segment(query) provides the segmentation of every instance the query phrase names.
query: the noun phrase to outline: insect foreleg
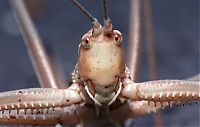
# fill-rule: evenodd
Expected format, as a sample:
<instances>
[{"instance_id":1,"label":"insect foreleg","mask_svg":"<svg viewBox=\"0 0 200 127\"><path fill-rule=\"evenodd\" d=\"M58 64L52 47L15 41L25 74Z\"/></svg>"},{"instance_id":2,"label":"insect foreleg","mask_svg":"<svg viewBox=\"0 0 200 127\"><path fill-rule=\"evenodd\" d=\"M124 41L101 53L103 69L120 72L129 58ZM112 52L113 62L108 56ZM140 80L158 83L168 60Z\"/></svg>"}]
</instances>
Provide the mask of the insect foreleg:
<instances>
[{"instance_id":1,"label":"insect foreleg","mask_svg":"<svg viewBox=\"0 0 200 127\"><path fill-rule=\"evenodd\" d=\"M199 82L194 81L176 80L163 80L151 81L140 83L135 83L128 79L127 79L123 81L125 85L123 90L122 91L122 96L135 100L144 100L163 103L163 102L180 101L185 102L183 101L199 100L200 98L200 86Z\"/></svg>"},{"instance_id":2,"label":"insect foreleg","mask_svg":"<svg viewBox=\"0 0 200 127\"><path fill-rule=\"evenodd\" d=\"M24 89L11 91L5 92L0 93L0 110L22 109L30 108L31 109L36 109L54 107L60 107L67 106L72 104L81 102L82 99L80 95L76 91L69 89L62 89L44 88L31 88L29 89Z\"/></svg>"}]
</instances>

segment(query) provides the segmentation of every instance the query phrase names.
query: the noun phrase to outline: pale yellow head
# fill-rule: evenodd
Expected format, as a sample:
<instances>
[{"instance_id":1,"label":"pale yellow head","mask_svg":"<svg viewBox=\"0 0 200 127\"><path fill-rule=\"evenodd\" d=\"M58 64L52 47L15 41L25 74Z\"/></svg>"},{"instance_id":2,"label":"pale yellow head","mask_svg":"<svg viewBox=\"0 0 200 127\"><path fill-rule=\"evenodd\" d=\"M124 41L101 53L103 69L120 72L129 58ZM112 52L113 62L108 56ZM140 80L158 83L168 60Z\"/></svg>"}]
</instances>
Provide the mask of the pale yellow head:
<instances>
[{"instance_id":1,"label":"pale yellow head","mask_svg":"<svg viewBox=\"0 0 200 127\"><path fill-rule=\"evenodd\" d=\"M106 86L112 85L117 83L118 79L123 76L125 71L125 67L124 52L121 44L122 40L122 36L120 32L116 30L106 31L108 30L104 27L100 27L97 34L94 34L94 29L89 30L82 38L82 41L79 47L78 62L78 66L80 77L82 81L87 80L91 80L94 85L97 86L97 85Z\"/></svg>"}]
</instances>

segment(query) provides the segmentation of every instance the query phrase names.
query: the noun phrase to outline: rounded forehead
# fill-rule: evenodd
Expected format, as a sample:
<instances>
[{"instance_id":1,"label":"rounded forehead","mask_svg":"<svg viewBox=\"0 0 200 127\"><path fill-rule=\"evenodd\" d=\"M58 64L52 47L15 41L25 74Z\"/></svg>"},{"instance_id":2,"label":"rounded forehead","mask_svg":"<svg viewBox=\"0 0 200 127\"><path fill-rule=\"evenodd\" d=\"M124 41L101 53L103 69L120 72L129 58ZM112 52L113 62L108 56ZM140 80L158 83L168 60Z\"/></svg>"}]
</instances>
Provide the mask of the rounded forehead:
<instances>
[{"instance_id":1,"label":"rounded forehead","mask_svg":"<svg viewBox=\"0 0 200 127\"><path fill-rule=\"evenodd\" d=\"M89 31L82 36L82 40L89 37L93 37L92 36L93 29L90 29ZM114 30L110 33L109 34L109 35L118 34L118 35L122 35L120 31L118 30ZM103 31L102 29L102 31L99 35L99 36L95 36L97 37L102 36L100 35L105 35L106 36L108 34L104 34Z\"/></svg>"}]
</instances>

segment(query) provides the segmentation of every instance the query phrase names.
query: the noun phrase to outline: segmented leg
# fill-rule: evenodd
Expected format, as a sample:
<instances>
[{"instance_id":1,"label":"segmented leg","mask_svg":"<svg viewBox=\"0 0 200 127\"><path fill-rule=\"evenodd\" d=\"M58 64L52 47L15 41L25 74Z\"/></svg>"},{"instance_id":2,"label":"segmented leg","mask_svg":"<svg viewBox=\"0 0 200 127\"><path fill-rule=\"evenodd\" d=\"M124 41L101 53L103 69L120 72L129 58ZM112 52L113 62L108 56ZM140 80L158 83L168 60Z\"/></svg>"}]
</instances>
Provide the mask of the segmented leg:
<instances>
[{"instance_id":1,"label":"segmented leg","mask_svg":"<svg viewBox=\"0 0 200 127\"><path fill-rule=\"evenodd\" d=\"M179 101L181 102L195 100L199 100L200 98L200 83L195 81L175 80L163 80L151 81L140 83L135 83L133 82L129 79L125 79L124 81L124 85L125 84L121 95L124 97L135 100L145 100L150 101L163 103L164 102Z\"/></svg>"},{"instance_id":2,"label":"segmented leg","mask_svg":"<svg viewBox=\"0 0 200 127\"><path fill-rule=\"evenodd\" d=\"M24 0L10 0L11 6L15 15L16 19L20 29L25 40L26 46L33 64L41 86L43 87L52 88L65 88L64 84L60 84L57 82L56 75L52 72L54 72L53 69L43 45L42 46L42 41L35 28L34 24L33 24L28 12L23 1Z\"/></svg>"},{"instance_id":3,"label":"segmented leg","mask_svg":"<svg viewBox=\"0 0 200 127\"><path fill-rule=\"evenodd\" d=\"M77 103L81 102L82 101L82 97L76 91L69 89L63 89L43 88L31 88L29 89L24 89L11 91L5 92L0 93L0 111L8 110L27 109L37 109L55 107L62 107Z\"/></svg>"},{"instance_id":4,"label":"segmented leg","mask_svg":"<svg viewBox=\"0 0 200 127\"><path fill-rule=\"evenodd\" d=\"M141 32L140 23L141 18L140 13L141 6L140 8L141 1L139 0L131 0L130 3L130 9L129 27L129 31L128 46L129 44L128 53L128 67L130 68L131 76L132 80L136 82L137 81L139 77L139 73L140 57L141 46L140 39L140 30Z\"/></svg>"},{"instance_id":5,"label":"segmented leg","mask_svg":"<svg viewBox=\"0 0 200 127\"><path fill-rule=\"evenodd\" d=\"M77 115L76 111L78 107L75 105L70 105L72 106L64 107L47 108L37 109L20 109L4 110L0 111L0 123L8 125L8 124L13 125L35 125L54 126L59 123L62 125L66 125L74 124L79 122L79 119Z\"/></svg>"},{"instance_id":6,"label":"segmented leg","mask_svg":"<svg viewBox=\"0 0 200 127\"><path fill-rule=\"evenodd\" d=\"M76 111L74 111L78 108L75 106L74 108L74 104L82 102L82 98L78 90L75 86L76 85L73 85L67 89L42 88L34 88L17 90L5 92L0 93L0 123L3 124L7 124L28 125L54 125L58 123L63 123L68 124L72 123L75 124L79 119L76 115Z\"/></svg>"}]
</instances>

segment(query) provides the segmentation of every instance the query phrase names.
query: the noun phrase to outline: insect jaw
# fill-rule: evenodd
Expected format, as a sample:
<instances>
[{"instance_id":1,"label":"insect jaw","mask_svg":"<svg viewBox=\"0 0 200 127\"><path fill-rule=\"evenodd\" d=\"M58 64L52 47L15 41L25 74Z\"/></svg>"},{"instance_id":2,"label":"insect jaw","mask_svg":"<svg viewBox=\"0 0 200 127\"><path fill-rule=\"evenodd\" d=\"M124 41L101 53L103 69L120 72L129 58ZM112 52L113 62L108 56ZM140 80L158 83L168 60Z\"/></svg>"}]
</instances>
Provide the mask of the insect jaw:
<instances>
[{"instance_id":1,"label":"insect jaw","mask_svg":"<svg viewBox=\"0 0 200 127\"><path fill-rule=\"evenodd\" d=\"M117 84L118 86L117 90L115 87L114 89L116 89L116 91L112 90L109 94L104 94L96 93L92 94L90 90L90 89L86 83L85 85L85 89L90 98L94 101L95 105L97 105L101 107L104 106L109 106L114 103L117 98L121 92L122 88L122 82L118 82ZM103 91L106 89L102 88L105 86L101 87L99 87L100 92L101 91Z\"/></svg>"}]
</instances>

